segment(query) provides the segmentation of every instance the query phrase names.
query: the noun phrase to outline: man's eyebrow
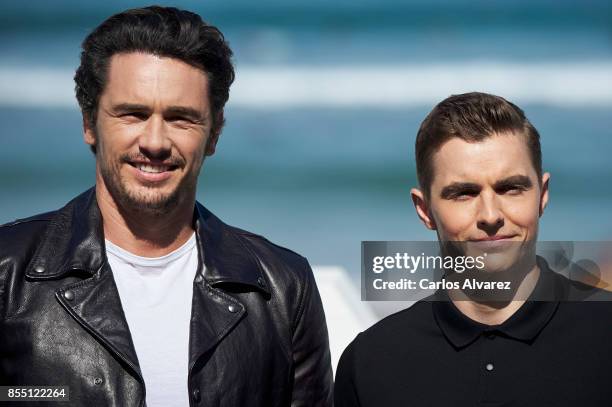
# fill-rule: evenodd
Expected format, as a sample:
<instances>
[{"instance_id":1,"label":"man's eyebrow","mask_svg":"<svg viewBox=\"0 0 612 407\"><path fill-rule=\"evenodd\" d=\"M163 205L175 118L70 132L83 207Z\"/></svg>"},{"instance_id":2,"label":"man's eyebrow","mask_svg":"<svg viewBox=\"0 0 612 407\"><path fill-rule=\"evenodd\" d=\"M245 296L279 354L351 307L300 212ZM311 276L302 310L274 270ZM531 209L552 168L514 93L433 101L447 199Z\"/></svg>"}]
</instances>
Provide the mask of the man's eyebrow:
<instances>
[{"instance_id":1,"label":"man's eyebrow","mask_svg":"<svg viewBox=\"0 0 612 407\"><path fill-rule=\"evenodd\" d=\"M139 104L129 103L119 103L121 104L114 105L112 106L112 110L117 113L128 112L136 111L137 112L150 112L151 110L148 106Z\"/></svg>"},{"instance_id":2,"label":"man's eyebrow","mask_svg":"<svg viewBox=\"0 0 612 407\"><path fill-rule=\"evenodd\" d=\"M461 194L478 193L482 189L479 184L468 182L454 182L442 188L439 196L443 199L448 199ZM514 175L498 181L494 184L494 190L499 190L510 189L518 187L522 187L524 189L532 188L533 184L530 178L524 175Z\"/></svg>"},{"instance_id":3,"label":"man's eyebrow","mask_svg":"<svg viewBox=\"0 0 612 407\"><path fill-rule=\"evenodd\" d=\"M521 187L525 189L532 188L533 184L530 178L524 175L514 175L498 181L494 185L494 189L509 189L517 187Z\"/></svg>"},{"instance_id":4,"label":"man's eyebrow","mask_svg":"<svg viewBox=\"0 0 612 407\"><path fill-rule=\"evenodd\" d=\"M443 187L440 193L440 197L443 199L448 199L459 194L464 193L478 193L481 189L480 185L474 183L468 182L454 182L444 187Z\"/></svg>"},{"instance_id":5,"label":"man's eyebrow","mask_svg":"<svg viewBox=\"0 0 612 407\"><path fill-rule=\"evenodd\" d=\"M198 110L193 108L182 106L172 106L164 110L164 115L177 115L184 116L189 119L202 123L206 122L206 117Z\"/></svg>"}]
</instances>

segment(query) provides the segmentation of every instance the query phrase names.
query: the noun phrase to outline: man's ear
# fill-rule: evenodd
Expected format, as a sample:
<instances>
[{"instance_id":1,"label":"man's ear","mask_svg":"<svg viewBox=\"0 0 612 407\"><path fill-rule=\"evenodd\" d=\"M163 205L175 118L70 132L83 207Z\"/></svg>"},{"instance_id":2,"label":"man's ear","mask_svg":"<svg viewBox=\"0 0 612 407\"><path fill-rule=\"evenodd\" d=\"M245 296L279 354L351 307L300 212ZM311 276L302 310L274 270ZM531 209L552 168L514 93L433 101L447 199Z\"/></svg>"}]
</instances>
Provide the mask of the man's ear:
<instances>
[{"instance_id":1,"label":"man's ear","mask_svg":"<svg viewBox=\"0 0 612 407\"><path fill-rule=\"evenodd\" d=\"M541 186L540 201L539 214L540 218L542 216L547 205L549 198L549 189L550 173L546 172L542 175Z\"/></svg>"},{"instance_id":2,"label":"man's ear","mask_svg":"<svg viewBox=\"0 0 612 407\"><path fill-rule=\"evenodd\" d=\"M96 141L95 132L86 114L83 114L83 131L84 139L85 143L93 147L97 146L96 145Z\"/></svg>"},{"instance_id":3,"label":"man's ear","mask_svg":"<svg viewBox=\"0 0 612 407\"><path fill-rule=\"evenodd\" d=\"M436 230L435 222L433 218L430 213L428 204L424 194L420 189L416 188L411 188L411 194L412 200L419 218L426 227L431 230Z\"/></svg>"},{"instance_id":4,"label":"man's ear","mask_svg":"<svg viewBox=\"0 0 612 407\"><path fill-rule=\"evenodd\" d=\"M211 127L209 139L208 138L206 148L205 155L207 156L211 156L215 153L218 140L225 121L223 109L221 111L217 113L214 121L213 122L213 126Z\"/></svg>"}]
</instances>

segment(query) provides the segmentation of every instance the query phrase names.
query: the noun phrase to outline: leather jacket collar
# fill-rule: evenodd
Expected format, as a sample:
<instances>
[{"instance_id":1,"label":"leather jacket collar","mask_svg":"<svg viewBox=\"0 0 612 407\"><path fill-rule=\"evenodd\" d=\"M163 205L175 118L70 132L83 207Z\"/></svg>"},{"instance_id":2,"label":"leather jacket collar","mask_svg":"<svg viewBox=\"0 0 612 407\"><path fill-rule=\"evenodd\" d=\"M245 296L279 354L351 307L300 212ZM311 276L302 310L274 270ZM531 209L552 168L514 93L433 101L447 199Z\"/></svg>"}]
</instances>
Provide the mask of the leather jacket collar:
<instances>
[{"instance_id":1,"label":"leather jacket collar","mask_svg":"<svg viewBox=\"0 0 612 407\"><path fill-rule=\"evenodd\" d=\"M45 232L41 242L26 269L27 278L37 280L58 279L68 273L83 272L92 275L102 270L106 260L101 214L97 203L94 186L74 199L56 213ZM256 258L242 241L238 230L228 226L198 202L194 210L194 227L197 239L200 263L206 266L204 277L211 286L221 285L226 283L248 285L268 295L270 292L264 282L261 266Z\"/></svg>"}]
</instances>

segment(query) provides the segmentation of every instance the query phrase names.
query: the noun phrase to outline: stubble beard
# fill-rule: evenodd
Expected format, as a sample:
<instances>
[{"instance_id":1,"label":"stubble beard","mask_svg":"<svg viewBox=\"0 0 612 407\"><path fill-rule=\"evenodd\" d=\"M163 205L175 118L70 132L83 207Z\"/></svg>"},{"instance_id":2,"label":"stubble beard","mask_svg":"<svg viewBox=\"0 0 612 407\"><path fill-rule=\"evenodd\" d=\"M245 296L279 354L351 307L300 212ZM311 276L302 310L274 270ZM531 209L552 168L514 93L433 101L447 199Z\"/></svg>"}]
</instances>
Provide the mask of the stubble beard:
<instances>
[{"instance_id":1,"label":"stubble beard","mask_svg":"<svg viewBox=\"0 0 612 407\"><path fill-rule=\"evenodd\" d=\"M100 156L100 169L101 175L107 189L118 207L129 212L145 213L149 216L155 216L166 215L175 209L183 199L185 194L190 190L195 187L195 182L187 177L181 180L177 186L171 191L165 193L159 190L159 188L152 185L148 186L144 184L131 185L121 174L121 161L116 161L109 163Z\"/></svg>"}]
</instances>

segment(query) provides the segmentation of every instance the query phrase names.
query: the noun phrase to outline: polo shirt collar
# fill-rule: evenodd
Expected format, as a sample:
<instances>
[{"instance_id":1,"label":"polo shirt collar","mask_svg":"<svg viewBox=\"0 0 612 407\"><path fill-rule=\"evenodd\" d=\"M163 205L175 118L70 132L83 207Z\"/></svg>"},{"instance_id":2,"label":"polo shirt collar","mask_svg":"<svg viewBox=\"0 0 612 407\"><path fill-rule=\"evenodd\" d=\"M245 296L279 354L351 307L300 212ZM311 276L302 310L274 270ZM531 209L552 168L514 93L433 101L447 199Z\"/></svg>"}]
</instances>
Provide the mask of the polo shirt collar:
<instances>
[{"instance_id":1,"label":"polo shirt collar","mask_svg":"<svg viewBox=\"0 0 612 407\"><path fill-rule=\"evenodd\" d=\"M550 320L557 309L559 303L558 299L547 301L536 301L532 298L554 298L555 284L554 272L549 267L545 260L538 256L537 263L540 269L540 275L533 291L529 298L510 318L499 325L492 326L480 323L469 318L459 311L450 299L446 291L440 291L435 294L432 306L435 319L442 333L453 346L460 348L467 346L475 341L481 334L496 331L505 336L526 342L533 341Z\"/></svg>"}]
</instances>

